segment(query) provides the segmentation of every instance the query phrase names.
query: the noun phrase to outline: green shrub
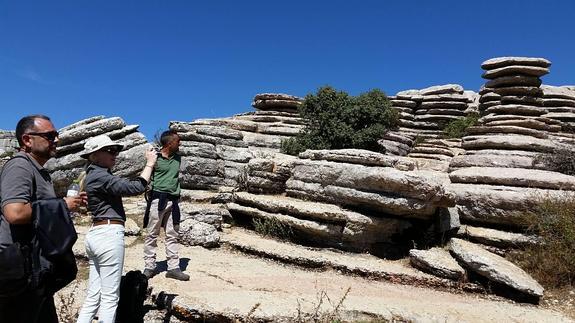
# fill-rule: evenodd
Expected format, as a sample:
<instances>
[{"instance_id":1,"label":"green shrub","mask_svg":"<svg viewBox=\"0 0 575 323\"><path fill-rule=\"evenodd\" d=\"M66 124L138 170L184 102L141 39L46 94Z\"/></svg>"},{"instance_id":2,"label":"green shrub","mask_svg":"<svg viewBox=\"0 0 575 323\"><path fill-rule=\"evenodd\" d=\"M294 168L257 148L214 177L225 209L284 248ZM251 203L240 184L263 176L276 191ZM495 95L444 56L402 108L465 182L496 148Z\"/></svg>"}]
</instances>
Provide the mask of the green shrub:
<instances>
[{"instance_id":1,"label":"green shrub","mask_svg":"<svg viewBox=\"0 0 575 323\"><path fill-rule=\"evenodd\" d=\"M556 149L552 152L554 153L538 155L534 162L535 164L540 163L544 165L547 169L569 175L575 175L575 149L571 148L559 148L561 149Z\"/></svg>"},{"instance_id":2,"label":"green shrub","mask_svg":"<svg viewBox=\"0 0 575 323\"><path fill-rule=\"evenodd\" d=\"M264 236L272 236L281 239L290 239L293 235L293 231L290 226L285 224L274 218L253 218L252 223L256 232Z\"/></svg>"},{"instance_id":3,"label":"green shrub","mask_svg":"<svg viewBox=\"0 0 575 323\"><path fill-rule=\"evenodd\" d=\"M526 214L525 218L528 225L528 232L541 236L541 243L527 248L525 251L514 256L516 262L547 288L553 288L569 286L574 286L575 280L575 196L567 193L559 198L540 198L537 207Z\"/></svg>"},{"instance_id":4,"label":"green shrub","mask_svg":"<svg viewBox=\"0 0 575 323\"><path fill-rule=\"evenodd\" d=\"M307 149L331 149L354 148L378 151L377 140L381 138L387 130L396 126L398 119L398 113L391 108L390 102L382 91L375 89L355 97L327 86L319 89L316 94L308 94L299 109L299 113L306 123L306 127L295 137L282 142L282 152L294 155Z\"/></svg>"},{"instance_id":5,"label":"green shrub","mask_svg":"<svg viewBox=\"0 0 575 323\"><path fill-rule=\"evenodd\" d=\"M444 135L449 138L459 138L463 137L466 133L466 129L477 124L479 117L477 114L471 114L465 117L451 122L447 124L447 126L443 128Z\"/></svg>"}]
</instances>

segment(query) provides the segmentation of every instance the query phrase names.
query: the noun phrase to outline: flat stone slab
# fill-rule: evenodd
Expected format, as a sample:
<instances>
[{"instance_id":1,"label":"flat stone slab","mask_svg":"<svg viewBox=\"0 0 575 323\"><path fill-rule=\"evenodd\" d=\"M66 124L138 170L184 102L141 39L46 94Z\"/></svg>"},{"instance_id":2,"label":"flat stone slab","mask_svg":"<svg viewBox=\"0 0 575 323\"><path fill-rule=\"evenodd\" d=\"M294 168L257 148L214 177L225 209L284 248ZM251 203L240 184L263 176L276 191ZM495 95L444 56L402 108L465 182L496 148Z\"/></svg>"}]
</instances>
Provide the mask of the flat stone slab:
<instances>
[{"instance_id":1,"label":"flat stone slab","mask_svg":"<svg viewBox=\"0 0 575 323\"><path fill-rule=\"evenodd\" d=\"M421 110L422 109L436 108L453 109L457 109L462 110L466 109L468 105L466 102L454 101L423 101L420 105Z\"/></svg>"},{"instance_id":2,"label":"flat stone slab","mask_svg":"<svg viewBox=\"0 0 575 323\"><path fill-rule=\"evenodd\" d=\"M507 126L519 127L537 130L542 130L548 132L556 132L561 130L561 126L557 125L548 125L547 123L533 119L511 119L509 120L500 120L487 122L483 125L490 127Z\"/></svg>"},{"instance_id":3,"label":"flat stone slab","mask_svg":"<svg viewBox=\"0 0 575 323\"><path fill-rule=\"evenodd\" d=\"M367 192L355 189L331 185L325 185L318 183L310 183L290 178L286 183L286 191L287 195L302 199L327 202L339 205L345 205L370 209L383 215L391 215L429 220L435 212L437 206L433 202L420 200L415 198L401 197L394 194Z\"/></svg>"},{"instance_id":4,"label":"flat stone slab","mask_svg":"<svg viewBox=\"0 0 575 323\"><path fill-rule=\"evenodd\" d=\"M303 159L320 160L332 161L371 166L396 167L403 170L406 169L413 170L415 167L415 163L400 157L391 156L371 151L359 149L337 149L335 150L307 150L299 154L299 157Z\"/></svg>"},{"instance_id":5,"label":"flat stone slab","mask_svg":"<svg viewBox=\"0 0 575 323\"><path fill-rule=\"evenodd\" d=\"M452 157L456 154L453 151L447 148L432 147L418 146L417 146L410 152L410 156L412 154L421 154L442 155L450 157Z\"/></svg>"},{"instance_id":6,"label":"flat stone slab","mask_svg":"<svg viewBox=\"0 0 575 323\"><path fill-rule=\"evenodd\" d=\"M487 93L480 95L479 102L480 103L488 102L493 101L498 101L501 99L501 95L498 94L493 92L487 92Z\"/></svg>"},{"instance_id":7,"label":"flat stone slab","mask_svg":"<svg viewBox=\"0 0 575 323\"><path fill-rule=\"evenodd\" d=\"M543 106L544 101L541 97L526 95L504 95L506 96L502 96L500 100L502 104L519 104L524 105L539 106Z\"/></svg>"},{"instance_id":8,"label":"flat stone slab","mask_svg":"<svg viewBox=\"0 0 575 323\"><path fill-rule=\"evenodd\" d=\"M449 252L441 248L433 248L428 250L421 250L413 249L409 251L410 263L415 267L423 271L433 275L458 281L462 280L465 276L465 271L449 253Z\"/></svg>"},{"instance_id":9,"label":"flat stone slab","mask_svg":"<svg viewBox=\"0 0 575 323\"><path fill-rule=\"evenodd\" d=\"M536 244L541 240L536 236L510 232L487 228L466 225L462 225L457 232L457 236L461 238L465 238L468 240L490 246L501 248L521 248Z\"/></svg>"},{"instance_id":10,"label":"flat stone slab","mask_svg":"<svg viewBox=\"0 0 575 323\"><path fill-rule=\"evenodd\" d=\"M512 76L505 76L494 79L487 82L484 86L487 88L493 88L505 86L530 86L539 87L542 82L540 78L531 76L514 75Z\"/></svg>"},{"instance_id":11,"label":"flat stone slab","mask_svg":"<svg viewBox=\"0 0 575 323\"><path fill-rule=\"evenodd\" d=\"M544 58L526 57L508 57L502 57L492 58L485 61L481 64L481 69L488 70L501 67L513 65L522 65L531 66L548 67L552 64L550 61Z\"/></svg>"},{"instance_id":12,"label":"flat stone slab","mask_svg":"<svg viewBox=\"0 0 575 323\"><path fill-rule=\"evenodd\" d=\"M291 179L298 180L310 183L317 183L326 187L331 185L368 191L373 193L378 192L384 192L391 193L396 196L404 196L431 202L446 201L451 197L443 195L443 186L440 184L418 175L414 172L402 171L389 167L369 167L361 165L339 163L324 161L298 160L294 162L294 167Z\"/></svg>"},{"instance_id":13,"label":"flat stone slab","mask_svg":"<svg viewBox=\"0 0 575 323\"><path fill-rule=\"evenodd\" d=\"M468 167L484 167L527 168L533 168L544 169L545 166L535 163L535 157L529 156L506 155L486 154L466 154L455 156L450 163L450 169L454 169Z\"/></svg>"},{"instance_id":14,"label":"flat stone slab","mask_svg":"<svg viewBox=\"0 0 575 323\"><path fill-rule=\"evenodd\" d=\"M519 150L542 152L548 153L549 152L553 152L558 146L556 143L550 140L537 138L530 136L510 134L503 134L501 135L491 135L467 136L463 138L462 147L467 150L488 149L496 149Z\"/></svg>"},{"instance_id":15,"label":"flat stone slab","mask_svg":"<svg viewBox=\"0 0 575 323\"><path fill-rule=\"evenodd\" d=\"M548 113L541 116L547 118L560 120L565 121L571 121L575 120L575 113L569 112L555 112L551 113Z\"/></svg>"},{"instance_id":16,"label":"flat stone slab","mask_svg":"<svg viewBox=\"0 0 575 323\"><path fill-rule=\"evenodd\" d=\"M575 100L571 99L553 98L544 98L543 101L543 106L548 107L575 107Z\"/></svg>"},{"instance_id":17,"label":"flat stone slab","mask_svg":"<svg viewBox=\"0 0 575 323\"><path fill-rule=\"evenodd\" d=\"M521 86L510 86L508 87L501 87L493 89L494 92L502 96L526 96L539 97L543 96L543 91L539 87Z\"/></svg>"},{"instance_id":18,"label":"flat stone slab","mask_svg":"<svg viewBox=\"0 0 575 323\"><path fill-rule=\"evenodd\" d=\"M575 90L570 89L565 87L561 87L546 85L541 85L541 89L543 90L544 96L546 98L558 98L571 100L575 100Z\"/></svg>"},{"instance_id":19,"label":"flat stone slab","mask_svg":"<svg viewBox=\"0 0 575 323\"><path fill-rule=\"evenodd\" d=\"M575 176L566 175L560 173L542 170L515 168L485 167L470 167L453 171L448 175L453 183L470 183L513 186L541 188L563 190L575 190Z\"/></svg>"},{"instance_id":20,"label":"flat stone slab","mask_svg":"<svg viewBox=\"0 0 575 323\"><path fill-rule=\"evenodd\" d=\"M462 86L457 84L447 84L445 85L441 85L433 86L421 89L419 92L420 95L427 95L448 94L462 94L464 90Z\"/></svg>"},{"instance_id":21,"label":"flat stone slab","mask_svg":"<svg viewBox=\"0 0 575 323\"><path fill-rule=\"evenodd\" d=\"M533 66L515 65L511 65L488 70L483 73L482 77L486 79L493 79L504 76L517 75L524 75L531 76L540 77L549 73L549 69L548 68Z\"/></svg>"},{"instance_id":22,"label":"flat stone slab","mask_svg":"<svg viewBox=\"0 0 575 323\"><path fill-rule=\"evenodd\" d=\"M453 238L449 244L449 248L456 258L460 260L466 267L480 275L487 278L492 281L502 284L528 295L538 298L542 297L544 290L542 286L524 271L504 258L494 254L473 243L461 239Z\"/></svg>"},{"instance_id":23,"label":"flat stone slab","mask_svg":"<svg viewBox=\"0 0 575 323\"><path fill-rule=\"evenodd\" d=\"M455 195L457 207L461 220L481 224L491 225L495 224L497 225L519 229L525 229L524 211L531 210L539 203L536 197L541 196L545 196L551 198L564 198L568 193L570 197L574 192L567 191L543 189L523 187L477 184L464 184L452 183L446 187Z\"/></svg>"},{"instance_id":24,"label":"flat stone slab","mask_svg":"<svg viewBox=\"0 0 575 323\"><path fill-rule=\"evenodd\" d=\"M541 131L513 125L504 125L496 126L493 125L489 126L474 126L467 128L466 132L472 135L495 134L515 134L531 136L543 139L547 139L548 135L545 131Z\"/></svg>"},{"instance_id":25,"label":"flat stone slab","mask_svg":"<svg viewBox=\"0 0 575 323\"><path fill-rule=\"evenodd\" d=\"M411 100L393 99L394 100L390 100L392 104L393 107L399 107L414 108L417 106L417 102Z\"/></svg>"},{"instance_id":26,"label":"flat stone slab","mask_svg":"<svg viewBox=\"0 0 575 323\"><path fill-rule=\"evenodd\" d=\"M111 117L113 118L102 119L98 119L94 121L87 123L83 124L79 121L79 125L69 129L64 132L60 134L59 141L58 145L68 145L77 141L109 132L115 130L120 129L126 126L124 120L119 117Z\"/></svg>"},{"instance_id":27,"label":"flat stone slab","mask_svg":"<svg viewBox=\"0 0 575 323\"><path fill-rule=\"evenodd\" d=\"M443 94L427 95L423 96L423 102L432 101L444 101L442 102L451 101L468 102L472 102L473 100L472 96L470 95L465 94L465 90L463 94Z\"/></svg>"}]
</instances>

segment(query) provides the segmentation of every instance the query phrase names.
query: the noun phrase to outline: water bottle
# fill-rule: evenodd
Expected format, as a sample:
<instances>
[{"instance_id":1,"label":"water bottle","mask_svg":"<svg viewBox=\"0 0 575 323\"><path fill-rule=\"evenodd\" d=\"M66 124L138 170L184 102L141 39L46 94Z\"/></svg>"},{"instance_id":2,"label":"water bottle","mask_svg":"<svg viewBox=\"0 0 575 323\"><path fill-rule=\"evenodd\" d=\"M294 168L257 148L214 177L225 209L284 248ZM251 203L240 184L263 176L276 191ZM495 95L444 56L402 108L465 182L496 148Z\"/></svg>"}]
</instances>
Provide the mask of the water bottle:
<instances>
[{"instance_id":1,"label":"water bottle","mask_svg":"<svg viewBox=\"0 0 575 323\"><path fill-rule=\"evenodd\" d=\"M71 197L79 195L80 189L80 188L79 184L77 180L74 180L67 190L67 197Z\"/></svg>"},{"instance_id":2,"label":"water bottle","mask_svg":"<svg viewBox=\"0 0 575 323\"><path fill-rule=\"evenodd\" d=\"M68 187L66 196L69 197L79 196L80 188L79 182L78 180L74 180L70 186ZM70 217L74 218L75 217L79 214L76 212L70 212Z\"/></svg>"}]
</instances>

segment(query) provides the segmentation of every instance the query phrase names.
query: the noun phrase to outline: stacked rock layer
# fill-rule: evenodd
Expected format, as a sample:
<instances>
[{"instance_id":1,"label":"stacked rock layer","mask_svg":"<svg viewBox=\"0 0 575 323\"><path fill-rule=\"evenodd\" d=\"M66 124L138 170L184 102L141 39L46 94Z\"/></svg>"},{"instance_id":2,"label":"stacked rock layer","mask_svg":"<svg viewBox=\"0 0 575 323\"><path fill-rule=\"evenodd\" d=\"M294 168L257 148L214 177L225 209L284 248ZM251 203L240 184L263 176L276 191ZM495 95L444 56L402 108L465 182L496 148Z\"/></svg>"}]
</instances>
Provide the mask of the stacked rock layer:
<instances>
[{"instance_id":1,"label":"stacked rock layer","mask_svg":"<svg viewBox=\"0 0 575 323\"><path fill-rule=\"evenodd\" d=\"M237 115L229 118L213 119L200 119L193 122L182 122L174 121L170 123L170 128L178 132L182 140L180 150L183 156L182 167L182 189L238 190L279 192L285 190L285 182L289 176L289 163L295 157L279 154L282 140L295 136L303 127L303 122L295 112L300 101L297 97L267 93L256 95L254 101L257 111Z\"/></svg>"},{"instance_id":2,"label":"stacked rock layer","mask_svg":"<svg viewBox=\"0 0 575 323\"><path fill-rule=\"evenodd\" d=\"M409 135L426 138L436 138L441 137L443 128L450 122L462 118L471 113L476 112L477 108L477 94L471 91L465 91L460 85L454 84L448 84L429 87L419 90L408 90L399 92L394 96L390 97L392 107L398 111L400 115L400 131Z\"/></svg>"},{"instance_id":3,"label":"stacked rock layer","mask_svg":"<svg viewBox=\"0 0 575 323\"><path fill-rule=\"evenodd\" d=\"M6 161L18 150L18 143L15 137L15 132L13 131L0 130L0 169Z\"/></svg>"},{"instance_id":4,"label":"stacked rock layer","mask_svg":"<svg viewBox=\"0 0 575 323\"><path fill-rule=\"evenodd\" d=\"M60 196L64 195L68 186L78 177L83 170L86 162L80 155L84 149L84 144L86 140L92 137L104 134L108 135L112 139L123 145L124 149L118 156L116 160L116 164L112 171L117 175L127 177L137 176L145 166L144 151L150 147L146 138L142 133L138 132L138 125L127 125L124 120L118 117L105 118L104 116L96 116L78 122L63 128L59 130L60 134L56 157L48 161L45 166L51 173L56 193Z\"/></svg>"},{"instance_id":5,"label":"stacked rock layer","mask_svg":"<svg viewBox=\"0 0 575 323\"><path fill-rule=\"evenodd\" d=\"M265 111L280 111L293 113L297 113L297 108L302 104L303 99L299 97L285 94L281 93L263 93L261 94L257 94L254 98L252 105L256 110Z\"/></svg>"},{"instance_id":6,"label":"stacked rock layer","mask_svg":"<svg viewBox=\"0 0 575 323\"><path fill-rule=\"evenodd\" d=\"M541 160L542 156L566 145L573 135L562 133L563 122L550 118L545 103L540 77L548 73L549 61L541 58L511 57L502 57L488 60L481 65L486 71L482 76L488 80L480 92L480 110L483 115L478 126L468 128L468 135L463 138L462 147L466 153L454 158L450 164L451 189L457 196L457 207L463 222L485 225L492 225L520 229L522 222L521 212L532 208L536 202L536 196L556 196L562 194L564 190L574 190L575 177L551 171ZM549 104L559 102L549 99Z\"/></svg>"}]
</instances>

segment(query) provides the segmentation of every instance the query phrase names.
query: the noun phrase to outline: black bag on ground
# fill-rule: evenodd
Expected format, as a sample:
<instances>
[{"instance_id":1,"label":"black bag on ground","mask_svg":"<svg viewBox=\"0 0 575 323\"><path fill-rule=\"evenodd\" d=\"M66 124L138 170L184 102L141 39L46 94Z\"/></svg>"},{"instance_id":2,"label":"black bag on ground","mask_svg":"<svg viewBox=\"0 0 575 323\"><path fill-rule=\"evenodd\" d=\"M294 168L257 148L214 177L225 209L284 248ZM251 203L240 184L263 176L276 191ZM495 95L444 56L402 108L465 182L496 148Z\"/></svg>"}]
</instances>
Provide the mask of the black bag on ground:
<instances>
[{"instance_id":1,"label":"black bag on ground","mask_svg":"<svg viewBox=\"0 0 575 323\"><path fill-rule=\"evenodd\" d=\"M143 322L144 310L144 302L147 296L148 279L141 271L137 270L135 271L130 271L122 277L120 287L120 296L117 309L116 318L116 323L139 323Z\"/></svg>"}]
</instances>

